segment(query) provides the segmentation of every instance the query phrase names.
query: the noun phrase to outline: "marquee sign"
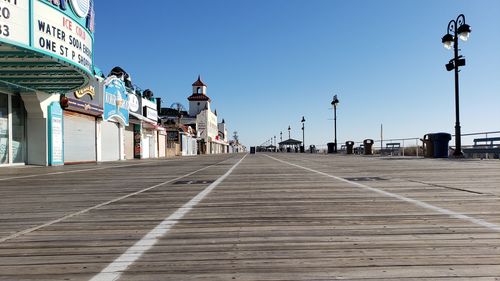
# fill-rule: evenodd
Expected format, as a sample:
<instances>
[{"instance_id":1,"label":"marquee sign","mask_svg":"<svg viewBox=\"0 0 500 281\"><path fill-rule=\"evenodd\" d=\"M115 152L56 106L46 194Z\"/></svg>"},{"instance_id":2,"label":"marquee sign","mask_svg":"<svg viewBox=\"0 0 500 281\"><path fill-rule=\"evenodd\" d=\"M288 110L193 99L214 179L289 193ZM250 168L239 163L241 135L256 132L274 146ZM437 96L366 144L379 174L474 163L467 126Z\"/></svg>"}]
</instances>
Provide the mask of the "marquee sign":
<instances>
[{"instance_id":1,"label":"marquee sign","mask_svg":"<svg viewBox=\"0 0 500 281\"><path fill-rule=\"evenodd\" d=\"M12 1L2 1L0 8L0 39L3 41L10 42L17 45L21 45L28 46L30 34L29 29L29 0L16 0Z\"/></svg>"},{"instance_id":2,"label":"marquee sign","mask_svg":"<svg viewBox=\"0 0 500 281\"><path fill-rule=\"evenodd\" d=\"M92 0L5 0L0 2L0 43L4 42L21 47L68 62L89 73L93 73L93 37L95 13Z\"/></svg>"},{"instance_id":3,"label":"marquee sign","mask_svg":"<svg viewBox=\"0 0 500 281\"><path fill-rule=\"evenodd\" d=\"M35 1L34 5L33 34L34 34L33 47L40 51L73 63L89 72L92 72L92 51L93 39L91 33L74 20L59 11L48 5L39 1Z\"/></svg>"}]
</instances>

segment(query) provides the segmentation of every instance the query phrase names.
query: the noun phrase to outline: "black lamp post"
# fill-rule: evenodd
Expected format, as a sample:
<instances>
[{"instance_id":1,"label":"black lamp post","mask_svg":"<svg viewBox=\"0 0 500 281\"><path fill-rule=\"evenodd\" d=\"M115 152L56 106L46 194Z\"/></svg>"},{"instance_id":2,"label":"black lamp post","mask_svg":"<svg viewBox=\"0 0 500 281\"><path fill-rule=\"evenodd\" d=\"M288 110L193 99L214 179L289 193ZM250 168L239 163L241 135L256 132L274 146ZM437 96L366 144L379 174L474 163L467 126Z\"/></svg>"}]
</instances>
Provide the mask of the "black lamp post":
<instances>
[{"instance_id":1,"label":"black lamp post","mask_svg":"<svg viewBox=\"0 0 500 281\"><path fill-rule=\"evenodd\" d=\"M337 153L337 137L336 120L337 120L336 115L336 108L339 102L337 95L334 95L333 99L331 103L332 107L333 105L334 113L334 147L333 152L336 153Z\"/></svg>"},{"instance_id":2,"label":"black lamp post","mask_svg":"<svg viewBox=\"0 0 500 281\"><path fill-rule=\"evenodd\" d=\"M290 126L288 127L289 139L291 138L290 135L290 130L291 130Z\"/></svg>"},{"instance_id":3,"label":"black lamp post","mask_svg":"<svg viewBox=\"0 0 500 281\"><path fill-rule=\"evenodd\" d=\"M305 152L305 121L306 121L303 115L301 122L302 124L303 138L302 147L302 151L300 152Z\"/></svg>"},{"instance_id":4,"label":"black lamp post","mask_svg":"<svg viewBox=\"0 0 500 281\"><path fill-rule=\"evenodd\" d=\"M281 152L282 149L281 142L283 142L282 137L282 131L280 131L280 145L279 149Z\"/></svg>"},{"instance_id":5,"label":"black lamp post","mask_svg":"<svg viewBox=\"0 0 500 281\"><path fill-rule=\"evenodd\" d=\"M463 157L461 146L461 132L459 108L459 66L465 66L465 59L463 56L459 55L458 38L466 42L471 32L470 26L465 23L465 16L461 13L456 20L451 20L448 25L446 35L441 38L445 48L449 49L454 48L454 57L446 66L447 71L454 70L455 78L455 111L456 115L455 132L455 151L453 155L456 157Z\"/></svg>"}]
</instances>

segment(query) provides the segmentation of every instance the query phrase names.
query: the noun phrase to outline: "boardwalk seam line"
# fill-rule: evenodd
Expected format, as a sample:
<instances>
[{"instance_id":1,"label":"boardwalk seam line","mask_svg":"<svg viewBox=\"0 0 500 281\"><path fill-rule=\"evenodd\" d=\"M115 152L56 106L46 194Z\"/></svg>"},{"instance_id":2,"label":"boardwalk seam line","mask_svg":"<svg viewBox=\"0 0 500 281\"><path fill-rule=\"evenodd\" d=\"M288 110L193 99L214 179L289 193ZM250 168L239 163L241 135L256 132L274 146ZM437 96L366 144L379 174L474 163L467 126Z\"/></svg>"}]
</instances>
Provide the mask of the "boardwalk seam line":
<instances>
[{"instance_id":1,"label":"boardwalk seam line","mask_svg":"<svg viewBox=\"0 0 500 281\"><path fill-rule=\"evenodd\" d=\"M277 161L306 170L312 172L335 179L355 186L393 198L406 202L414 204L414 205L447 215L453 218L459 219L470 222L477 225L484 227L497 232L500 232L500 226L481 219L476 218L466 215L447 209L435 206L425 202L393 193L389 192L366 185L359 183L347 180L343 178L332 175L319 171L309 168L305 167L282 160L273 157L268 155L264 155Z\"/></svg>"},{"instance_id":2,"label":"boardwalk seam line","mask_svg":"<svg viewBox=\"0 0 500 281\"><path fill-rule=\"evenodd\" d=\"M0 243L7 242L5 241L11 240L38 230L47 227L65 220L88 212L122 200L145 192L150 190L161 186L181 179L217 165L230 159L230 158L209 166L207 166L202 168L184 175L178 177L143 189L135 192L124 195L119 197L99 204L62 217L37 226L20 231L13 234L0 239Z\"/></svg>"},{"instance_id":3,"label":"boardwalk seam line","mask_svg":"<svg viewBox=\"0 0 500 281\"><path fill-rule=\"evenodd\" d=\"M202 200L215 188L230 175L233 171L245 158L248 155L246 154L224 174L198 194L166 218L138 241L99 273L93 277L90 281L110 281L117 280L125 270L137 260L147 251L157 243L158 239L166 235L177 222L181 219Z\"/></svg>"},{"instance_id":4,"label":"boardwalk seam line","mask_svg":"<svg viewBox=\"0 0 500 281\"><path fill-rule=\"evenodd\" d=\"M5 178L0 178L0 181L4 181L16 179L20 179L31 178L41 176L59 175L62 174L76 173L89 171L93 171L109 169L116 168L130 167L149 164L156 163L158 163L154 161L148 161L150 162L145 162L141 163L126 165L121 165L105 167L95 168L84 169L65 171L55 172L43 174L28 175L24 176L20 176ZM167 161L173 161L171 160L164 160Z\"/></svg>"}]
</instances>

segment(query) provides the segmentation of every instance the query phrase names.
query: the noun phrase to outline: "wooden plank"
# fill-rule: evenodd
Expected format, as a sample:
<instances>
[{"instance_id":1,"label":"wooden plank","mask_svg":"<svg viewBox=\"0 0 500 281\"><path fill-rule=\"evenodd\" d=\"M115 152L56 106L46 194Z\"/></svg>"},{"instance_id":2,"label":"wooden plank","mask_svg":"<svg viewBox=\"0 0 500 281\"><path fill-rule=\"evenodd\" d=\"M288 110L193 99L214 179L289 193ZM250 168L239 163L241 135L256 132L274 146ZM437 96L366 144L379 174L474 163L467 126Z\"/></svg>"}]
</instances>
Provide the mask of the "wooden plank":
<instances>
[{"instance_id":1,"label":"wooden plank","mask_svg":"<svg viewBox=\"0 0 500 281\"><path fill-rule=\"evenodd\" d=\"M169 233L124 272L119 280L331 280L337 278L347 279L410 280L492 280L500 275L500 233L470 222L455 218L343 182L273 160L261 154L248 156L234 172L179 222ZM161 221L206 187L202 184L175 184L171 183L49 226L0 244L0 280L87 280L100 271ZM297 154L269 154L280 159L343 178L379 177L386 180L359 182L371 187L421 201L493 223L500 224L499 161L463 161L420 159L387 159L374 157ZM0 201L0 235L4 235L161 182L226 159L231 156L210 156L151 163L141 167L129 167L19 179L2 182ZM210 181L225 173L236 159L189 176L189 182ZM20 174L30 175L28 168Z\"/></svg>"}]
</instances>

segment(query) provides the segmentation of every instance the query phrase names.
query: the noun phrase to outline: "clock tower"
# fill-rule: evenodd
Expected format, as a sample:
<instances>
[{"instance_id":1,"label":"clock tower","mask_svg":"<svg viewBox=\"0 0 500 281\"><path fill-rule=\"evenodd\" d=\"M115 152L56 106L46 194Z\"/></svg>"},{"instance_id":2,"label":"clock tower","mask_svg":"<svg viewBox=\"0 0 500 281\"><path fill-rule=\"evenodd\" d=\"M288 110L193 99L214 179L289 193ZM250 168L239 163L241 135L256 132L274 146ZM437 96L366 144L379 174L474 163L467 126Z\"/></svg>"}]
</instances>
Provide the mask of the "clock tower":
<instances>
[{"instance_id":1,"label":"clock tower","mask_svg":"<svg viewBox=\"0 0 500 281\"><path fill-rule=\"evenodd\" d=\"M197 116L200 112L206 109L210 110L210 104L211 100L206 94L207 85L202 82L202 81L199 75L198 78L192 85L193 92L191 96L188 97L189 105L189 115L193 117Z\"/></svg>"}]
</instances>

